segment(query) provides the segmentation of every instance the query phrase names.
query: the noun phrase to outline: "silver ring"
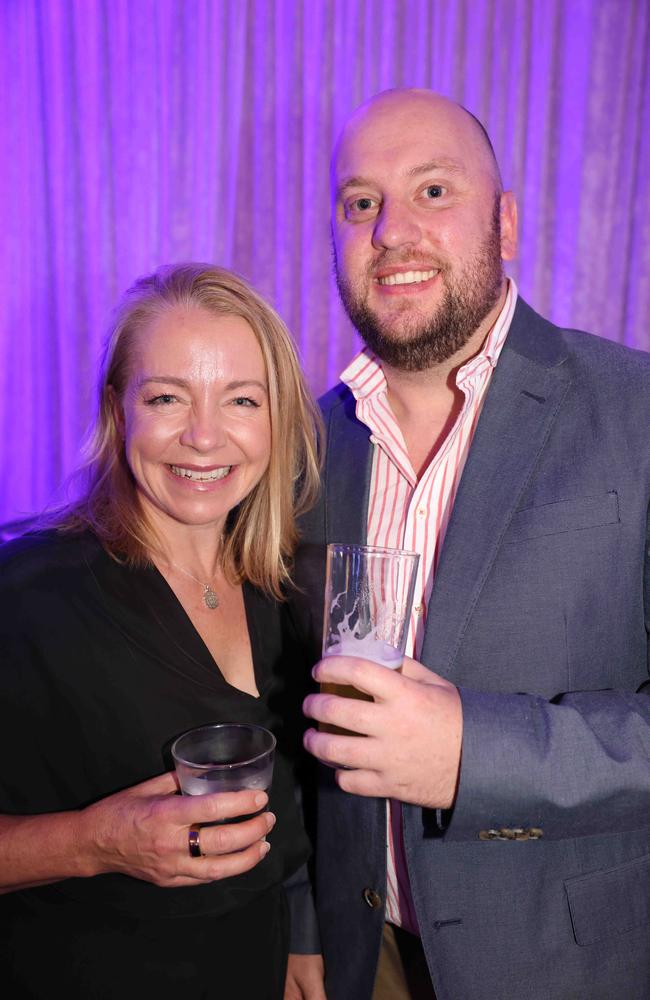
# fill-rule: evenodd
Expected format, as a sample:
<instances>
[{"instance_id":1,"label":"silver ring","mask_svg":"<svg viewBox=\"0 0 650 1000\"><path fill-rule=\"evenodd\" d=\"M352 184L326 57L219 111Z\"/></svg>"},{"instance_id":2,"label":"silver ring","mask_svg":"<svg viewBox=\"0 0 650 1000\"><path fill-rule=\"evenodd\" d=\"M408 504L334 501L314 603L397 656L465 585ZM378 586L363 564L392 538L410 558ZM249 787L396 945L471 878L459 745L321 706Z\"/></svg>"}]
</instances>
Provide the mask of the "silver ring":
<instances>
[{"instance_id":1,"label":"silver ring","mask_svg":"<svg viewBox=\"0 0 650 1000\"><path fill-rule=\"evenodd\" d=\"M188 845L189 853L192 858L196 858L203 857L204 855L201 849L200 842L200 826L196 825L189 826L188 835Z\"/></svg>"}]
</instances>

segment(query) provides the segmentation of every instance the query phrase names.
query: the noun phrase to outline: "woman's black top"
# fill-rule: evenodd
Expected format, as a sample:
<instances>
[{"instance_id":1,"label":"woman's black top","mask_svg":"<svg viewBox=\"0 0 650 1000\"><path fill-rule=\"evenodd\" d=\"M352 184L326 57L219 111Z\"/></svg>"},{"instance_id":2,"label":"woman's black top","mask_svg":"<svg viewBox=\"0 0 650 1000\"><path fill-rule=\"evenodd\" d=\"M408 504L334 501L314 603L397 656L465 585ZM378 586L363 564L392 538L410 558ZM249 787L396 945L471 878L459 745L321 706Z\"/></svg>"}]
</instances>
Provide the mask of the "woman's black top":
<instances>
[{"instance_id":1,"label":"woman's black top","mask_svg":"<svg viewBox=\"0 0 650 1000\"><path fill-rule=\"evenodd\" d=\"M304 678L304 661L284 607L245 584L244 597L259 699L229 685L170 587L155 568L130 569L110 558L92 534L70 535L44 532L13 541L0 548L0 813L37 814L78 808L172 768L170 746L176 736L193 727L216 722L251 722L270 728L279 738L269 807L277 816L269 855L248 873L202 886L168 889L116 873L70 880L0 897L0 915L16 903L58 913L81 903L85 913L96 907L128 913L136 919L227 914L287 879L308 857L309 847L295 798L293 764L299 742L299 707Z\"/></svg>"}]
</instances>

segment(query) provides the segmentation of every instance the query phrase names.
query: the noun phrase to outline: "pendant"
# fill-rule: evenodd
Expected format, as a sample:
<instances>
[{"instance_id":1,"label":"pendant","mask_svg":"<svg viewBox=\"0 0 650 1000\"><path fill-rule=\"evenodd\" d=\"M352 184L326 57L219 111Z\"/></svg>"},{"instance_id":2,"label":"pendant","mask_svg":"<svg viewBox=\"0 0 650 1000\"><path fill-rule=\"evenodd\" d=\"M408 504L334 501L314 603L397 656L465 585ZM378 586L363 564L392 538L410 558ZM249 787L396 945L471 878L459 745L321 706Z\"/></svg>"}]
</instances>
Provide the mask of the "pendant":
<instances>
[{"instance_id":1,"label":"pendant","mask_svg":"<svg viewBox=\"0 0 650 1000\"><path fill-rule=\"evenodd\" d=\"M216 609L219 605L219 601L217 595L209 585L205 585L204 592L204 602L206 606L210 609Z\"/></svg>"}]
</instances>

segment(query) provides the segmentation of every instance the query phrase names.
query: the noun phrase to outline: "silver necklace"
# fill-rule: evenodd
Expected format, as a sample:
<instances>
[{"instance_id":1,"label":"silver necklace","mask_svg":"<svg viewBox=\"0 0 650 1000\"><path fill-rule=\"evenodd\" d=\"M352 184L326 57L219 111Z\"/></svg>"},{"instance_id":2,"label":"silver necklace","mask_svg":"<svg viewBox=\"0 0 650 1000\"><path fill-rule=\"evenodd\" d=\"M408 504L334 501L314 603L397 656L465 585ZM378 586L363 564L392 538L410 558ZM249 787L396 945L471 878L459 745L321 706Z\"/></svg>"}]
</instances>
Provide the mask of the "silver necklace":
<instances>
[{"instance_id":1,"label":"silver necklace","mask_svg":"<svg viewBox=\"0 0 650 1000\"><path fill-rule=\"evenodd\" d=\"M203 601L208 609L213 610L219 607L219 600L217 595L211 585L214 575L210 582L206 583L203 582L181 567L170 561L168 564L199 584L203 589Z\"/></svg>"}]
</instances>

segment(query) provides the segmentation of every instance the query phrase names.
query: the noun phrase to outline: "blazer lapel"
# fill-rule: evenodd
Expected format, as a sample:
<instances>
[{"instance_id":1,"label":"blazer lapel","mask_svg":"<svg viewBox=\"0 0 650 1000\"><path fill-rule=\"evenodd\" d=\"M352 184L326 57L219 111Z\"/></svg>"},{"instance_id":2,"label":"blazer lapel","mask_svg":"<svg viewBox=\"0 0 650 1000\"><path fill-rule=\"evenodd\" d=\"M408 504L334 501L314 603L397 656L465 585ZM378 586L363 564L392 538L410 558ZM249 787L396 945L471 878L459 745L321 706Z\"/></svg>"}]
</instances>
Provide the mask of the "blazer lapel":
<instances>
[{"instance_id":1,"label":"blazer lapel","mask_svg":"<svg viewBox=\"0 0 650 1000\"><path fill-rule=\"evenodd\" d=\"M330 542L357 544L365 544L367 536L367 509L372 466L372 452L369 429L355 418L355 400L347 389L343 404L333 408L329 415L327 430L327 465L324 478L327 488L325 515L325 538Z\"/></svg>"},{"instance_id":2,"label":"blazer lapel","mask_svg":"<svg viewBox=\"0 0 650 1000\"><path fill-rule=\"evenodd\" d=\"M496 556L504 533L528 483L570 383L566 365L566 349L559 330L535 313L519 299L509 335L492 378L457 494L444 543L428 610L425 634L420 659L437 672L449 677L453 672L453 661L467 623Z\"/></svg>"}]
</instances>

